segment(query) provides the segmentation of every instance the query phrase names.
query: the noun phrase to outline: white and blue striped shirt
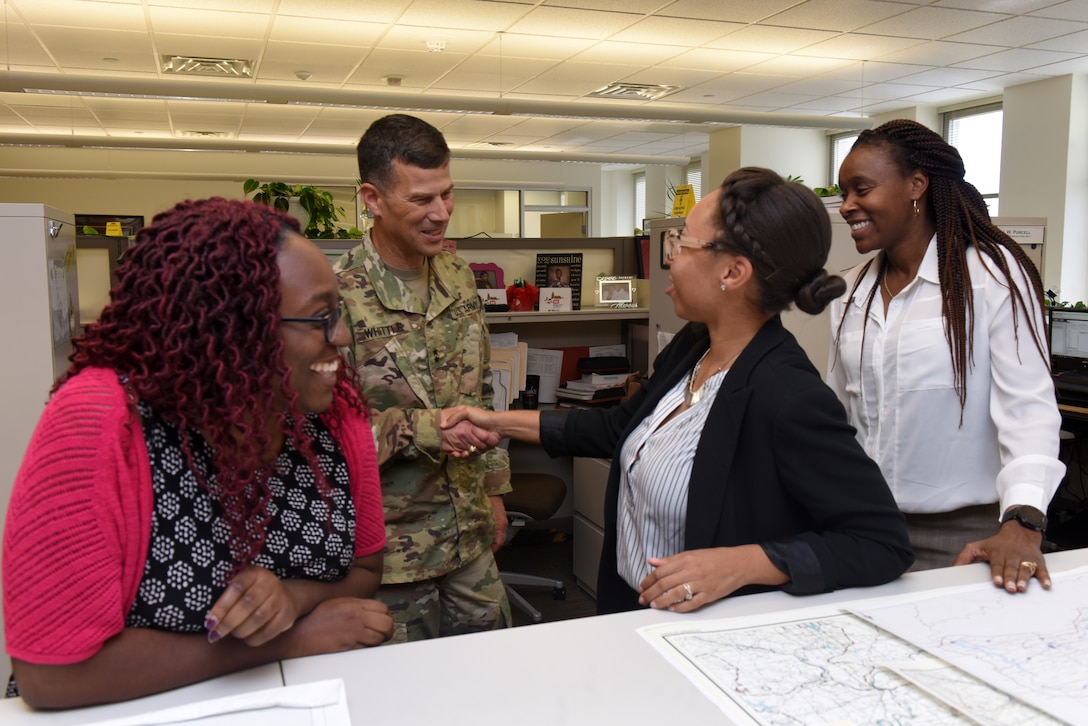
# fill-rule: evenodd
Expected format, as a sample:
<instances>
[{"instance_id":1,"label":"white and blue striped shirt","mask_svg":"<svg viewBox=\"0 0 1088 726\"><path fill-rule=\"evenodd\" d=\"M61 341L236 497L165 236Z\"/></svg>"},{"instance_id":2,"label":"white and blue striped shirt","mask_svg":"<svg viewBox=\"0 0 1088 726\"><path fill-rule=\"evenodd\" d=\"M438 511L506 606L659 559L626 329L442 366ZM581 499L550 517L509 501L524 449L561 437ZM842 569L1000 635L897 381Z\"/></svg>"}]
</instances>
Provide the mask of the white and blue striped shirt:
<instances>
[{"instance_id":1,"label":"white and blue striped shirt","mask_svg":"<svg viewBox=\"0 0 1088 726\"><path fill-rule=\"evenodd\" d=\"M688 486L695 452L710 409L728 370L713 374L704 385L702 398L691 407L670 420L664 421L683 401L689 378L684 377L662 398L651 415L644 419L622 445L620 484L617 518L617 559L619 575L635 590L639 591L639 584L651 571L646 558L671 556L684 550Z\"/></svg>"}]
</instances>

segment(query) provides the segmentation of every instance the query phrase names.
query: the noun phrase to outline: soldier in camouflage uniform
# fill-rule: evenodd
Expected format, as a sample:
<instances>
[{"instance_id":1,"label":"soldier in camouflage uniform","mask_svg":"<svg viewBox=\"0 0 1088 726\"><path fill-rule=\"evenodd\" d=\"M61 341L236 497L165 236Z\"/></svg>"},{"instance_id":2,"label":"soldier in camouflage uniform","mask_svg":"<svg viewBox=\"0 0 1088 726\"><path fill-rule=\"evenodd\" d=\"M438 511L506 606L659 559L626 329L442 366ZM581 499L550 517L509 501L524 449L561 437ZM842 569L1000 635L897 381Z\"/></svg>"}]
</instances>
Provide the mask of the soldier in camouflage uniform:
<instances>
[{"instance_id":1,"label":"soldier in camouflage uniform","mask_svg":"<svg viewBox=\"0 0 1088 726\"><path fill-rule=\"evenodd\" d=\"M362 198L375 220L365 240L336 263L357 370L370 403L380 468L387 533L382 585L376 596L388 605L396 626L392 643L509 626L509 606L493 555L505 535L506 517L500 496L510 490L509 460L494 434L472 426L441 431L442 409L462 404L490 408L493 394L489 364L490 344L482 305L468 263L441 248L453 203L448 147L438 130L414 117L393 114L375 122L360 140L358 150ZM467 459L450 457L452 451L473 451Z\"/></svg>"}]
</instances>

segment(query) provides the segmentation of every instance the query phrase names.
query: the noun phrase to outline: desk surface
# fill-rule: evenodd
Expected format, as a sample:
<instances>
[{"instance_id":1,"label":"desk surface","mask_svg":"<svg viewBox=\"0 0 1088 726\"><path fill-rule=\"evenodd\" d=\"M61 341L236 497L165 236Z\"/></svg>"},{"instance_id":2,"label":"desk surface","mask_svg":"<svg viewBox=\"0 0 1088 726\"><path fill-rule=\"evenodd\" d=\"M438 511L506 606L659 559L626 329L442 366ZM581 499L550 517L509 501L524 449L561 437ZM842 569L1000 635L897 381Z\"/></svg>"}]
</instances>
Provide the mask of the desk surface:
<instances>
[{"instance_id":1,"label":"desk surface","mask_svg":"<svg viewBox=\"0 0 1088 726\"><path fill-rule=\"evenodd\" d=\"M522 627L500 631L285 661L128 703L57 713L35 713L18 700L0 700L0 722L8 726L34 726L84 723L142 713L194 701L275 687L336 678L344 679L353 723L379 723L387 726L441 723L451 726L476 726L484 720L511 720L526 726L555 726L561 724L724 723L722 712L636 632L641 626L685 620L710 620L755 615L989 581L989 565L980 564L910 574L878 588L844 590L817 596L797 597L777 592L726 599L688 615L648 610ZM1046 558L1052 574L1088 564L1088 549L1049 554Z\"/></svg>"},{"instance_id":2,"label":"desk surface","mask_svg":"<svg viewBox=\"0 0 1088 726\"><path fill-rule=\"evenodd\" d=\"M879 588L845 590L818 596L798 597L777 592L726 599L688 615L650 610L521 627L504 631L449 638L282 662L286 685L339 677L345 680L353 721L388 725L434 723L477 726L483 720L509 720L526 725L637 723L723 723L723 713L635 631L642 626L690 618L710 620L778 611L989 581L989 565L980 564L910 574ZM1047 555L1047 561L1052 573L1088 564L1087 549Z\"/></svg>"},{"instance_id":3,"label":"desk surface","mask_svg":"<svg viewBox=\"0 0 1088 726\"><path fill-rule=\"evenodd\" d=\"M20 699L0 699L0 722L5 726L64 726L132 716L200 701L213 699L284 686L279 663L273 663L148 697L121 703L68 711L48 712L33 711Z\"/></svg>"}]
</instances>

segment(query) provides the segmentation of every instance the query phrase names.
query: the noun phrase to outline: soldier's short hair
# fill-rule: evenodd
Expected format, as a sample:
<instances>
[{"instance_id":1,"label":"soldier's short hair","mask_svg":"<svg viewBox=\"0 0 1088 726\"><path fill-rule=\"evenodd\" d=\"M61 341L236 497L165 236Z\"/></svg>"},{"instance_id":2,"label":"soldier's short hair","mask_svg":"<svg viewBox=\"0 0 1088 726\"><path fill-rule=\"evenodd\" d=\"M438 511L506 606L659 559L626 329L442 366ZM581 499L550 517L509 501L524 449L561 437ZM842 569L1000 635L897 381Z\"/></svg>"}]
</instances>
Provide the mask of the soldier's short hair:
<instances>
[{"instance_id":1,"label":"soldier's short hair","mask_svg":"<svg viewBox=\"0 0 1088 726\"><path fill-rule=\"evenodd\" d=\"M404 114L391 114L374 121L362 136L357 146L357 157L361 182L372 184L384 192L393 184L393 159L425 169L440 168L449 162L450 152L442 134L437 128L418 118Z\"/></svg>"}]
</instances>

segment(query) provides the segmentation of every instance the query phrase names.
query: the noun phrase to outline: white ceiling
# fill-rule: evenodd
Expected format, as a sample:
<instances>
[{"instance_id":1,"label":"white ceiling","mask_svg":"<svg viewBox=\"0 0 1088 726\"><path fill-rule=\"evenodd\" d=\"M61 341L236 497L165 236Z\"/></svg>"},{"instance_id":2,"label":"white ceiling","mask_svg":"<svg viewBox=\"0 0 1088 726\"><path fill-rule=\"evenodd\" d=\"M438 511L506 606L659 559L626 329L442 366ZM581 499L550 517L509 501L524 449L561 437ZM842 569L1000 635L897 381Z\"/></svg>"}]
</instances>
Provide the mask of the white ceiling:
<instances>
[{"instance_id":1,"label":"white ceiling","mask_svg":"<svg viewBox=\"0 0 1088 726\"><path fill-rule=\"evenodd\" d=\"M997 96L1005 87L1088 70L1088 0L9 0L4 0L0 52L0 143L346 152L369 123L392 108L407 108L438 126L460 156L627 161L693 156L707 149L707 133L738 122L830 128L865 128L867 116L922 105L946 105ZM161 58L174 55L251 60L253 78L174 76L163 73ZM586 96L612 82L680 86L660 100L615 100ZM197 97L188 101L130 95ZM427 44L444 43L443 52L430 52ZM390 76L402 77L399 86L387 85Z\"/></svg>"}]
</instances>

